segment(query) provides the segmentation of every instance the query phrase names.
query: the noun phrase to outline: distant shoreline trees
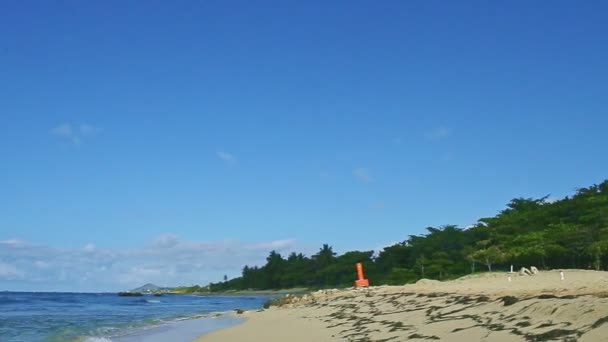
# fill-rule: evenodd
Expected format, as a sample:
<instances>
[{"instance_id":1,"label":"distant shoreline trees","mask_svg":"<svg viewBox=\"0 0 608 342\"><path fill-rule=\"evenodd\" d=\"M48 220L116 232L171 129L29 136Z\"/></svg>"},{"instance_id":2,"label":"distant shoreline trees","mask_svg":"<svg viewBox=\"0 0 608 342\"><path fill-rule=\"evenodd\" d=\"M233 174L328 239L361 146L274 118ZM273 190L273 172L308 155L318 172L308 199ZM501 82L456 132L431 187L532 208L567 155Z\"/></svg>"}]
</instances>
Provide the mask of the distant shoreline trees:
<instances>
[{"instance_id":1,"label":"distant shoreline trees","mask_svg":"<svg viewBox=\"0 0 608 342\"><path fill-rule=\"evenodd\" d=\"M475 225L466 229L451 225L427 228L427 234L418 236L411 235L406 240L385 248L376 255L371 251L350 251L338 256L329 244L324 244L317 253L309 257L302 254L292 253L285 258L279 252L271 251L264 266L245 266L240 277L209 285L210 291L244 290L249 289L259 290L298 287L308 287L315 288L352 286L355 276L354 263L362 262L367 276L372 284L405 284L423 278L445 280L480 271L475 265L483 265L487 271L507 270L510 264L517 267L534 265L542 269L575 268L602 270L608 265L608 179L600 184L577 190L573 196L550 202L546 197L538 199L520 198L511 200L503 210L493 217L479 219Z\"/></svg>"}]
</instances>

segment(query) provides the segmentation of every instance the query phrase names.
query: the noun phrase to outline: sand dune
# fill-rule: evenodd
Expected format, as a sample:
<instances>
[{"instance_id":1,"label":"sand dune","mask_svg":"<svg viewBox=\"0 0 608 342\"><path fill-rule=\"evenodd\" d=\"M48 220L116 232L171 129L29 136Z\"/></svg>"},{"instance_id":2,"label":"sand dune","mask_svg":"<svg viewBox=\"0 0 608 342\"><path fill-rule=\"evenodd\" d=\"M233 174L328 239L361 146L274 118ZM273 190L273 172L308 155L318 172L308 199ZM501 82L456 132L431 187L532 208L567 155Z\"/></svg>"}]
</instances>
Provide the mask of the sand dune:
<instances>
[{"instance_id":1,"label":"sand dune","mask_svg":"<svg viewBox=\"0 0 608 342\"><path fill-rule=\"evenodd\" d=\"M204 336L196 341L291 341L419 341L426 340L465 341L576 341L588 342L608 341L608 273L578 270L565 270L565 280L561 280L558 271L544 272L534 276L512 276L512 282L507 282L507 274L481 274L447 282L424 280L412 285L371 287L366 289L357 289L318 291L313 294L286 300L287 304L259 312L246 313L247 321L241 325Z\"/></svg>"}]
</instances>

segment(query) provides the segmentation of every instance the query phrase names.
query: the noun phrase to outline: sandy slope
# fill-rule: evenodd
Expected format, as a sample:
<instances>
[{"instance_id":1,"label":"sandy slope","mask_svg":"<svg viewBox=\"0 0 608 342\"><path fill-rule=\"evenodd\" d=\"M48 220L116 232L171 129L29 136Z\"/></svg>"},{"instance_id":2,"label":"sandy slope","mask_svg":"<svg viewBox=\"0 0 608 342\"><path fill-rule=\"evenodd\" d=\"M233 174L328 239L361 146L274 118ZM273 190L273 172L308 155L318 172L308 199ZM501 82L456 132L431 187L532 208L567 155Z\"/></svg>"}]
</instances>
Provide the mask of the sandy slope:
<instances>
[{"instance_id":1,"label":"sandy slope","mask_svg":"<svg viewBox=\"0 0 608 342\"><path fill-rule=\"evenodd\" d=\"M197 340L198 342L219 341L392 341L418 340L473 341L576 341L588 342L608 341L608 272L565 270L566 279L561 281L558 272L544 272L533 277L513 276L509 283L506 274L489 274L463 278L448 282L424 280L412 285L371 287L363 290L338 290L322 291L294 300L292 304L259 312L247 313L248 320L242 325L212 333ZM516 298L517 302L505 304L505 295Z\"/></svg>"}]
</instances>

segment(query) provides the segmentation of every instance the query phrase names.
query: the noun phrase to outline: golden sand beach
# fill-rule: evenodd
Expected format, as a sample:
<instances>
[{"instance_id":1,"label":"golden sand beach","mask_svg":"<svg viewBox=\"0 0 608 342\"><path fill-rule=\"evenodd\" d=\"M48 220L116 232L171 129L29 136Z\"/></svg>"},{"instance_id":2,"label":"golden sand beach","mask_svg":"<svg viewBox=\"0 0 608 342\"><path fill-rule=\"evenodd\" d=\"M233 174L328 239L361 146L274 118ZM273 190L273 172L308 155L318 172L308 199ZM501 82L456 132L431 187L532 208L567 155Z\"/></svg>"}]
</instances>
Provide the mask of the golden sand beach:
<instances>
[{"instance_id":1,"label":"golden sand beach","mask_svg":"<svg viewBox=\"0 0 608 342\"><path fill-rule=\"evenodd\" d=\"M608 272L577 270L564 270L565 279L561 281L559 271L546 271L533 276L521 276L514 274L510 283L506 273L490 273L464 277L456 280L444 282L423 279L414 284L399 286L374 286L362 289L322 290L307 295L286 297L283 305L256 312L243 313L247 319L243 324L202 336L195 342L228 341L302 342L343 341L422 341L435 340L461 342L470 341L570 341L591 342L608 341Z\"/></svg>"}]
</instances>

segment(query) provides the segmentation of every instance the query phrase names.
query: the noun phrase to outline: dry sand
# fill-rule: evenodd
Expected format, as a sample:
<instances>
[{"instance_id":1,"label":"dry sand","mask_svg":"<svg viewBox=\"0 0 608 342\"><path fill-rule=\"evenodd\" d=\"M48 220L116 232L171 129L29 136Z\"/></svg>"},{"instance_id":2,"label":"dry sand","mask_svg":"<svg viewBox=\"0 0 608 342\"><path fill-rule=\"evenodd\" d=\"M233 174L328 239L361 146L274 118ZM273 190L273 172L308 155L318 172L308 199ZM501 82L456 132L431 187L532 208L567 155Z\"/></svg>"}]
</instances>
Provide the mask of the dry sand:
<instances>
[{"instance_id":1,"label":"dry sand","mask_svg":"<svg viewBox=\"0 0 608 342\"><path fill-rule=\"evenodd\" d=\"M196 342L224 341L305 342L340 341L420 341L424 340L463 341L574 341L589 342L608 341L608 272L601 272L578 270L565 270L565 280L560 280L559 271L542 272L534 276L524 276L512 275L512 282L507 282L507 274L501 273L481 274L447 282L422 280L415 284L400 286L384 286L356 289L319 291L302 297L290 297L285 305L258 312L245 312L247 319L243 324L200 337Z\"/></svg>"}]
</instances>

